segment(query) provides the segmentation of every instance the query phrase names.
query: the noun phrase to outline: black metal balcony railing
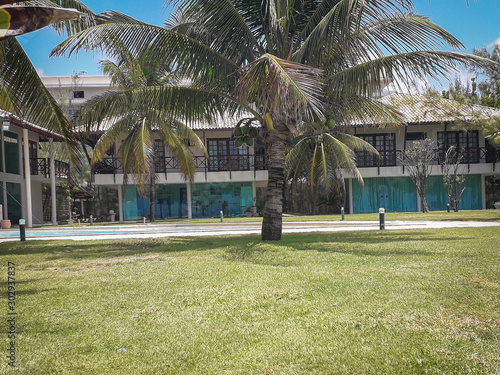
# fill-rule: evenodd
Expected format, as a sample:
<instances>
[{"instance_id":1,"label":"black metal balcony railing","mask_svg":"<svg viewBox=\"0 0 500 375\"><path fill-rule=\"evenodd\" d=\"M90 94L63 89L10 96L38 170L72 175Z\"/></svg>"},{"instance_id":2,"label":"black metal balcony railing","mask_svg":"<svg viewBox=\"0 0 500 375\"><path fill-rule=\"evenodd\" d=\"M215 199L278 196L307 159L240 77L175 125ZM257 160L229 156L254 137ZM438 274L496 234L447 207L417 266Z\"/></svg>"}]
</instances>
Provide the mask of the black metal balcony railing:
<instances>
[{"instance_id":1,"label":"black metal balcony railing","mask_svg":"<svg viewBox=\"0 0 500 375\"><path fill-rule=\"evenodd\" d=\"M50 158L30 158L30 175L37 176L42 176L46 178L50 178ZM56 160L55 160L54 164L55 168L55 175L56 179L68 179L70 175L70 164Z\"/></svg>"},{"instance_id":2,"label":"black metal balcony railing","mask_svg":"<svg viewBox=\"0 0 500 375\"><path fill-rule=\"evenodd\" d=\"M196 172L217 172L226 171L230 172L243 171L251 171L268 170L266 155L248 155L222 156L207 158L204 156L195 156L194 159ZM404 156L404 150L402 150L380 152L380 157L377 157L372 154L364 152L356 152L356 163L359 168L370 167L381 167L402 166L401 160ZM457 155L462 155L461 164L495 163L500 162L500 148L495 149L483 147L472 147L474 148L458 149ZM94 174L112 174L114 175L123 173L123 168L119 159L115 157L106 157L94 165L92 169ZM176 158L172 157L165 157L158 160L155 165L155 169L156 173L181 173L182 170ZM441 149L436 149L432 151L431 160L431 164L438 165L442 164L444 159L445 150ZM45 169L41 165L49 161L41 161L37 168Z\"/></svg>"},{"instance_id":3,"label":"black metal balcony railing","mask_svg":"<svg viewBox=\"0 0 500 375\"><path fill-rule=\"evenodd\" d=\"M267 163L264 155L237 155L235 156L222 156L206 158L205 156L195 156L194 160L196 172L210 172L227 171L231 172L242 171L250 171L267 170ZM94 165L92 169L94 174L118 174L123 173L123 168L119 159L115 157L106 157ZM155 173L178 173L182 172L180 165L176 158L172 157L165 157L155 161Z\"/></svg>"},{"instance_id":4,"label":"black metal balcony railing","mask_svg":"<svg viewBox=\"0 0 500 375\"><path fill-rule=\"evenodd\" d=\"M457 158L461 158L460 163L463 164L494 163L500 162L500 148L494 149L487 147L473 147L469 148L457 148L453 156L451 161L455 162ZM404 155L404 150L395 150L397 151L385 152L380 152L380 157L374 156L373 154L365 152L356 152L356 163L359 168L368 167L378 167L401 166ZM436 165L440 165L444 163L446 150L442 149L434 149L431 153L431 164Z\"/></svg>"}]
</instances>

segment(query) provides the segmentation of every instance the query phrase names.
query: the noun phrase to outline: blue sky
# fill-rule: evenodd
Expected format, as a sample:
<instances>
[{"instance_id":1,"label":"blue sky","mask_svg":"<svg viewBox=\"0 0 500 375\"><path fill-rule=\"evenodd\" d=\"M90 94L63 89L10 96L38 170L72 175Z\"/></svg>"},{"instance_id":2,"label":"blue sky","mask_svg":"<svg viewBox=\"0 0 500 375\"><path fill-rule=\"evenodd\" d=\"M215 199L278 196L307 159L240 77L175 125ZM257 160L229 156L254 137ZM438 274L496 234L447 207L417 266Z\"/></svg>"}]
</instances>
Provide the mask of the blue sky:
<instances>
[{"instance_id":1,"label":"blue sky","mask_svg":"<svg viewBox=\"0 0 500 375\"><path fill-rule=\"evenodd\" d=\"M472 52L474 47L479 48L483 46L491 47L494 43L500 39L500 0L469 0L469 7L466 0L413 0L418 12L426 16L458 38L466 46L464 52ZM41 75L70 75L76 72L85 71L88 75L101 74L97 65L98 59L103 57L88 55L83 52L79 53L77 57L62 57L50 60L49 56L51 49L64 39L56 34L52 29L48 28L20 37L20 41L34 65L39 71ZM82 0L86 5L96 13L111 9L130 15L142 21L158 25L162 25L168 15L164 8L162 0L146 1L141 2L129 0Z\"/></svg>"}]
</instances>

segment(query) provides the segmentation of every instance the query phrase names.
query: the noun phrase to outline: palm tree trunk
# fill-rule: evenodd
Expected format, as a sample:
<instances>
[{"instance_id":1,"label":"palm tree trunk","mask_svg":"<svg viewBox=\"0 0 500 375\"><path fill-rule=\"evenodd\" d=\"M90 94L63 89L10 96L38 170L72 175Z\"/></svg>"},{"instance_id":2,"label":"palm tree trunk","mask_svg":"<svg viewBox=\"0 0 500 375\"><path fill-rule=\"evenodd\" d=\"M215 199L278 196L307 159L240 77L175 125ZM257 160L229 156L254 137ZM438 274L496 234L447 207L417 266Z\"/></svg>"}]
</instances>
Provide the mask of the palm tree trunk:
<instances>
[{"instance_id":1,"label":"palm tree trunk","mask_svg":"<svg viewBox=\"0 0 500 375\"><path fill-rule=\"evenodd\" d=\"M271 135L268 140L268 174L267 197L264 210L261 237L263 241L277 241L281 240L282 232L282 223L283 201L285 178L285 137L281 136L276 132Z\"/></svg>"}]
</instances>

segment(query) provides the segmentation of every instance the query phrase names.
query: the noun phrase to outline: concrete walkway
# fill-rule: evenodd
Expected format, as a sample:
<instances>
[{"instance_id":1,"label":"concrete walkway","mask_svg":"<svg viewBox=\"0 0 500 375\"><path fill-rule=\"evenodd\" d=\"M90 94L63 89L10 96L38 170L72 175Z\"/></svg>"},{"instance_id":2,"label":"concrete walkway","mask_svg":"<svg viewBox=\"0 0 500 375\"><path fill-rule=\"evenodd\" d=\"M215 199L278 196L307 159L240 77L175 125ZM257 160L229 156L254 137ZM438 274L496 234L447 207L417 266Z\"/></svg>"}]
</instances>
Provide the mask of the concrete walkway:
<instances>
[{"instance_id":1,"label":"concrete walkway","mask_svg":"<svg viewBox=\"0 0 500 375\"><path fill-rule=\"evenodd\" d=\"M261 223L227 223L193 224L186 223L172 224L151 224L126 225L57 227L31 228L26 230L26 240L73 240L77 241L111 239L144 238L206 236L236 235L249 234L259 234L261 230ZM316 221L312 222L283 222L283 233L300 233L323 232L379 230L379 222L367 221ZM385 223L385 230L445 228L476 227L500 227L500 222L448 221L390 221ZM19 241L20 237L19 228L0 230L0 242Z\"/></svg>"}]
</instances>

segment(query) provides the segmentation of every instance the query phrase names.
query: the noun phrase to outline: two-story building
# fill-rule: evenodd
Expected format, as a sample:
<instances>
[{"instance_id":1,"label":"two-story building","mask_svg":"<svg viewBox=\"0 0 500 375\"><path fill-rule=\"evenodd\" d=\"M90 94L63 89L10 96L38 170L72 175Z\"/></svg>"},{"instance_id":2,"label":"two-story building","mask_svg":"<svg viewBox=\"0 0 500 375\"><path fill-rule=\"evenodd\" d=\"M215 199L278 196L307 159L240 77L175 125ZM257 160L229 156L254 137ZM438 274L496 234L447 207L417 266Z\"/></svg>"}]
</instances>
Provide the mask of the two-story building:
<instances>
[{"instance_id":1,"label":"two-story building","mask_svg":"<svg viewBox=\"0 0 500 375\"><path fill-rule=\"evenodd\" d=\"M483 117L500 115L500 111L480 106L460 106L443 101L428 103L421 97L386 96L379 100L397 107L404 117L403 123L394 126L385 124L350 124L346 130L372 144L380 153L379 160L368 153L357 153L357 164L364 179L363 187L351 176L347 176L348 198L347 206L350 213L377 212L380 206L389 211L419 211L420 207L415 188L398 157L413 141L426 138L434 139L437 145L432 176L429 182L428 203L431 210L445 210L448 200L443 182L440 164L442 151L450 146L457 146L466 153L463 163L469 176L461 205L461 209L477 209L486 208L485 180L498 174L495 170L499 155L498 149L490 148L481 133L476 130L466 132L454 129L453 123L459 118L472 120L479 115ZM222 209L226 215L242 215L249 210L254 211L257 189L267 186L267 165L263 148L257 145L236 147L231 135L237 121L226 119L213 126L198 124L194 129L206 147L209 157L205 156L201 150L193 149L196 168L194 183L186 182L177 162L159 138L155 140L157 187L155 211L157 218L184 217L217 217ZM115 192L119 220L136 220L149 215L149 199L140 196L132 180L124 185L123 170L118 157L112 152L92 167L92 178L98 192L103 189ZM83 101L110 88L108 76L81 76L77 77L42 77L47 87L59 101L66 104L68 114L76 113Z\"/></svg>"},{"instance_id":2,"label":"two-story building","mask_svg":"<svg viewBox=\"0 0 500 375\"><path fill-rule=\"evenodd\" d=\"M443 181L443 170L441 165L446 151L452 145L463 155L461 162L463 172L468 174L465 191L460 204L460 209L486 209L486 179L500 178L497 164L500 160L500 149L491 146L479 130L458 130L456 124L460 122L463 128L477 120L500 116L500 110L478 105L461 104L450 100L421 96L387 95L380 100L386 104L393 105L400 111L404 118L400 125L380 124L358 124L353 126L352 133L373 145L380 152L380 159L369 153L363 152L357 154L357 165L364 180L364 187L355 180L349 180L349 209L353 213L377 212L380 207L393 212L403 212L420 211L421 207L415 188L401 160L401 155L415 141L428 138L434 141L436 145L433 159L431 176L428 182L427 201L430 211L447 209L448 198Z\"/></svg>"},{"instance_id":3,"label":"two-story building","mask_svg":"<svg viewBox=\"0 0 500 375\"><path fill-rule=\"evenodd\" d=\"M40 144L47 141L53 148L53 142L63 141L63 137L39 126L26 122L10 113L0 110L0 121L2 126L0 137L0 203L2 207L2 220L9 220L13 224L17 224L20 218L25 219L27 227L43 224L43 214L42 183L49 183L51 187L52 205L52 223L56 224L56 184L60 181L68 181L70 170L69 164L58 161L53 158L40 158Z\"/></svg>"}]
</instances>

